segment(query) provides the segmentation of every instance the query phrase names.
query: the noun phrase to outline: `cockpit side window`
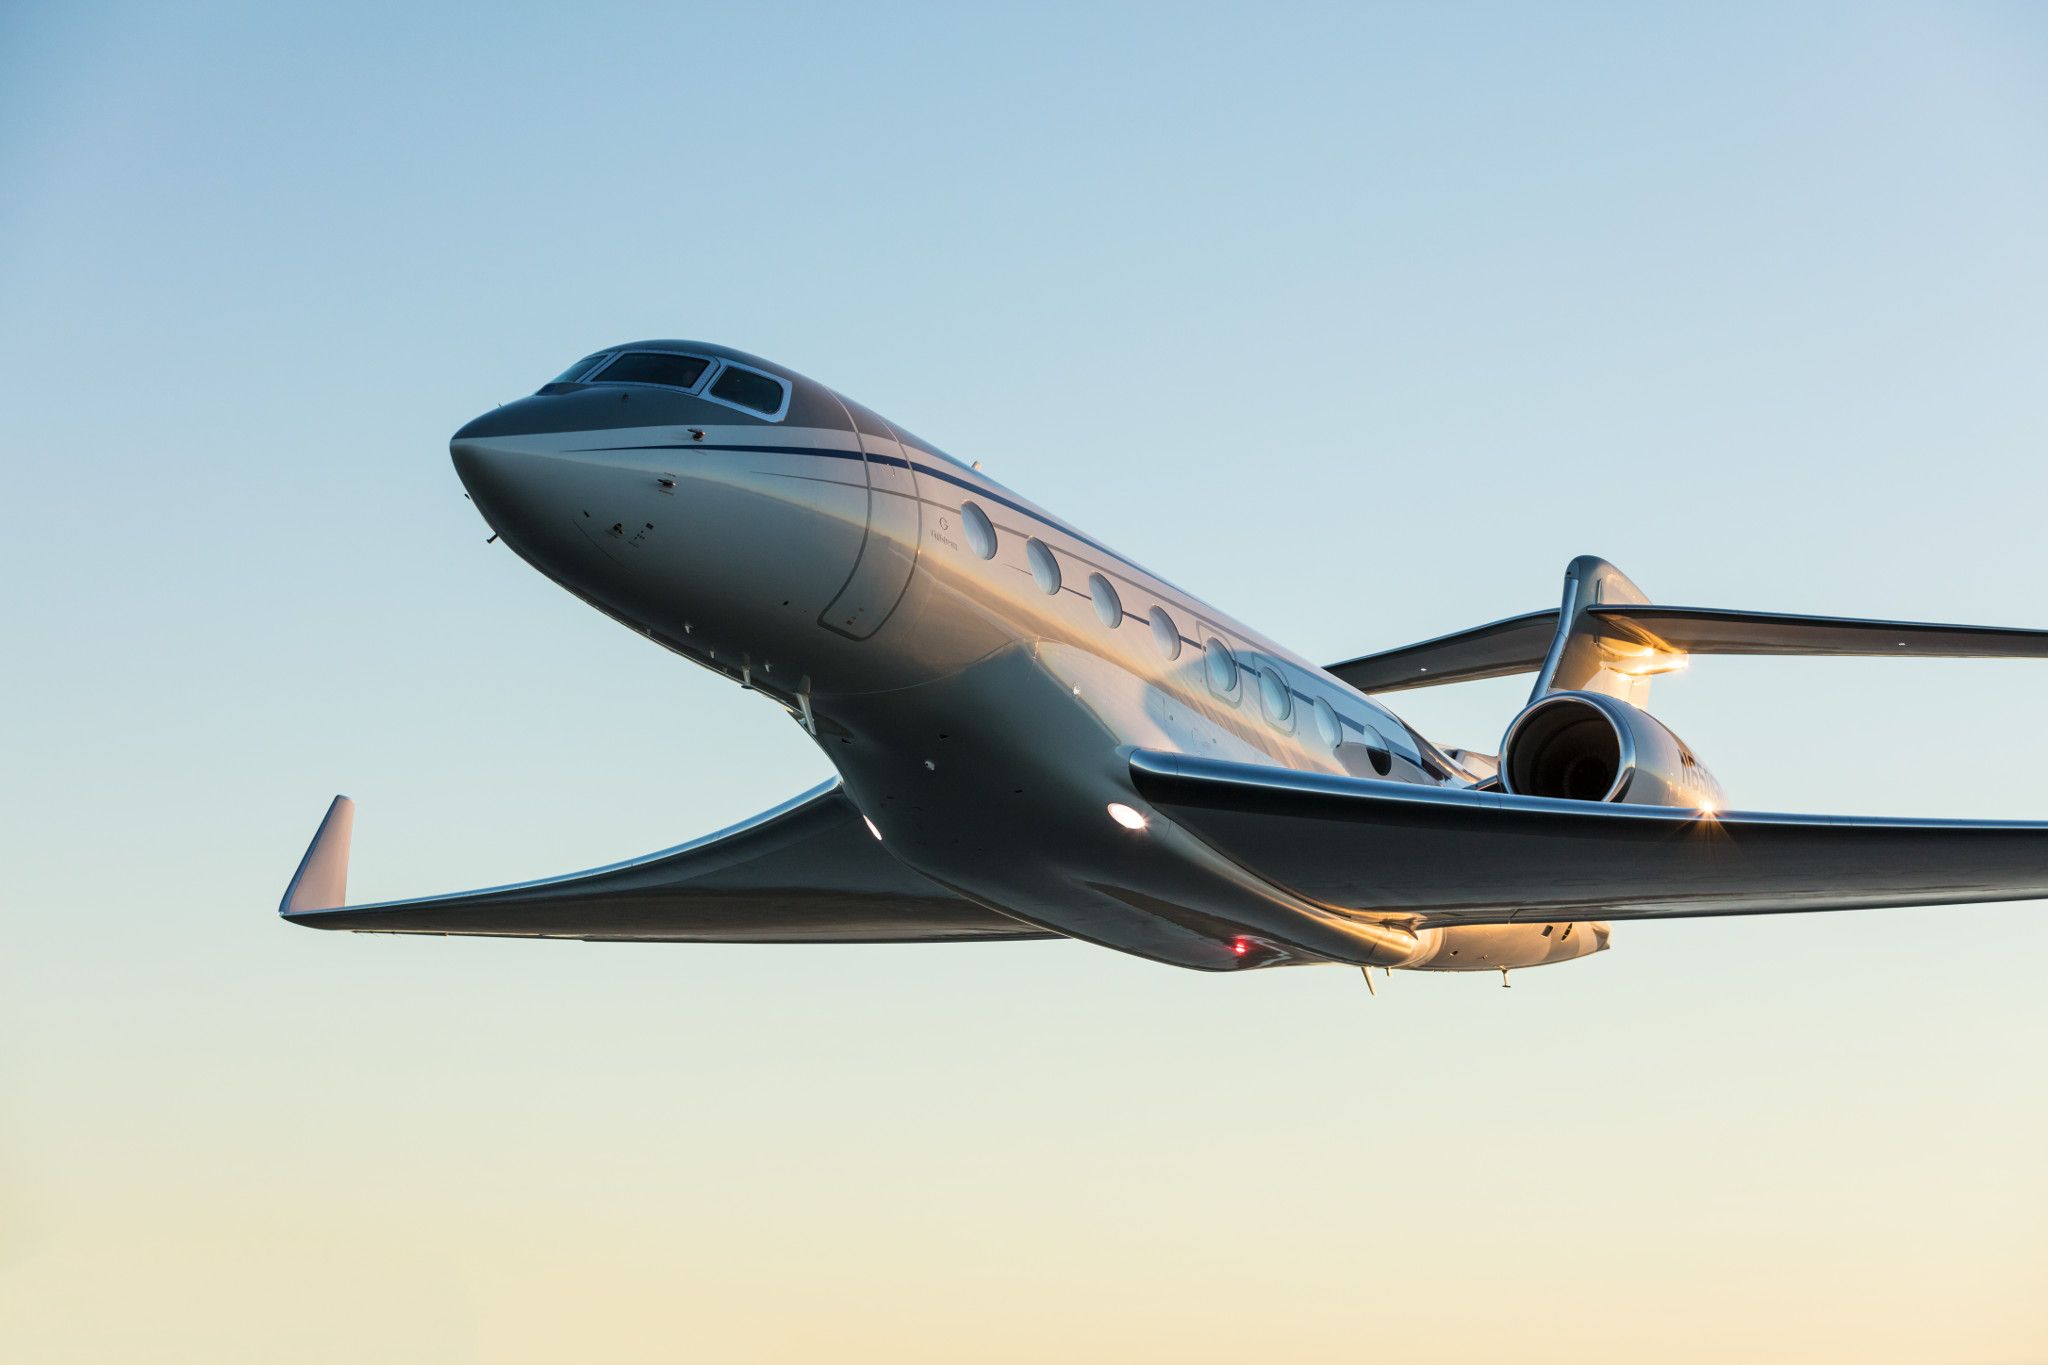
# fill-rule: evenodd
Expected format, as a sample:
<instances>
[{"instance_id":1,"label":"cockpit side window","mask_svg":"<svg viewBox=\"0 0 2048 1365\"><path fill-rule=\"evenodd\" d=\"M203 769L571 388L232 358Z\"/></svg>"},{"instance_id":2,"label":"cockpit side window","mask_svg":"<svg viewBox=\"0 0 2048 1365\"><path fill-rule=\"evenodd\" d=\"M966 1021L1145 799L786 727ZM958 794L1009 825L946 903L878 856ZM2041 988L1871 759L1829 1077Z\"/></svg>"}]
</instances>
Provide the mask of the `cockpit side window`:
<instances>
[{"instance_id":1,"label":"cockpit side window","mask_svg":"<svg viewBox=\"0 0 2048 1365\"><path fill-rule=\"evenodd\" d=\"M764 373L728 364L714 381L709 391L709 396L734 406L770 417L779 417L786 403L787 392L783 381Z\"/></svg>"},{"instance_id":2,"label":"cockpit side window","mask_svg":"<svg viewBox=\"0 0 2048 1365\"><path fill-rule=\"evenodd\" d=\"M608 353L601 353L581 359L550 382L556 384L576 382L581 376L587 373L608 357Z\"/></svg>"},{"instance_id":3,"label":"cockpit side window","mask_svg":"<svg viewBox=\"0 0 2048 1365\"><path fill-rule=\"evenodd\" d=\"M663 352L626 352L618 355L601 368L585 375L581 382L602 384L611 383L651 384L684 389L693 389L710 365L704 358Z\"/></svg>"}]
</instances>

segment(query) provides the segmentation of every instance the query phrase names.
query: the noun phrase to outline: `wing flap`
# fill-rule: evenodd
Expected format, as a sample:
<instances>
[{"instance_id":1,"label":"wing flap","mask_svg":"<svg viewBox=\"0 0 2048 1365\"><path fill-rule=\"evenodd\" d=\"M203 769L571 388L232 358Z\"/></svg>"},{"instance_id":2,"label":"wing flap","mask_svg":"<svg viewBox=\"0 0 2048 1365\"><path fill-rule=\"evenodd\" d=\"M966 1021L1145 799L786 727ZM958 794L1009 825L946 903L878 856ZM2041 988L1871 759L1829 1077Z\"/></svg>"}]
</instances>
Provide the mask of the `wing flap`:
<instances>
[{"instance_id":1,"label":"wing flap","mask_svg":"<svg viewBox=\"0 0 2048 1365\"><path fill-rule=\"evenodd\" d=\"M1756 914L2048 898L2048 823L1815 817L1759 813L1703 815L1687 810L1548 800L1466 789L1423 787L1141 751L1130 758L1134 782L1157 808L1226 855L1264 878L1321 904L1385 915L1420 927L1536 921L1583 921Z\"/></svg>"},{"instance_id":2,"label":"wing flap","mask_svg":"<svg viewBox=\"0 0 2048 1365\"><path fill-rule=\"evenodd\" d=\"M339 796L316 834L279 907L285 918L311 927L383 932L654 941L781 943L905 942L1054 937L951 893L900 864L869 834L857 810L835 781L735 827L647 857L561 877L431 897L358 906L344 905L353 803Z\"/></svg>"}]
</instances>

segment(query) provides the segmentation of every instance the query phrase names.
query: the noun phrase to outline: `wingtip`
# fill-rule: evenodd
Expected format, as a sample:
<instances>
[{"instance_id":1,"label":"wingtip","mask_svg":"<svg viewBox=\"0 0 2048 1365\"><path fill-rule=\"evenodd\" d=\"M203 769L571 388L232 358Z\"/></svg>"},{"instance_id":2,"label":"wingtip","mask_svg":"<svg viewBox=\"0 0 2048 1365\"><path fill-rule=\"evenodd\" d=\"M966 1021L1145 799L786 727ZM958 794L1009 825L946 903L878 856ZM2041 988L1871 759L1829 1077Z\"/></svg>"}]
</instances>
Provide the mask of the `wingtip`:
<instances>
[{"instance_id":1,"label":"wingtip","mask_svg":"<svg viewBox=\"0 0 2048 1365\"><path fill-rule=\"evenodd\" d=\"M279 914L290 917L339 908L346 903L346 887L354 804L346 795L335 796L280 901Z\"/></svg>"}]
</instances>

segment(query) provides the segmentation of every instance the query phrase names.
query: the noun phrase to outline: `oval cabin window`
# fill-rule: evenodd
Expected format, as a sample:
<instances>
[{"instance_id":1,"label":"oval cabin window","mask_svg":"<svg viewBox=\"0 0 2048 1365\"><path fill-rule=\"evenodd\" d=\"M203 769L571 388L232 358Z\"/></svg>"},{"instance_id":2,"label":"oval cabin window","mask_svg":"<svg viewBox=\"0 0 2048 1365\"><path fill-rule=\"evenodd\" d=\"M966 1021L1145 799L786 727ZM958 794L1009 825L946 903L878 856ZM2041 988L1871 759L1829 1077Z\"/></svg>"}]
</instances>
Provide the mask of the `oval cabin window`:
<instances>
[{"instance_id":1,"label":"oval cabin window","mask_svg":"<svg viewBox=\"0 0 2048 1365\"><path fill-rule=\"evenodd\" d=\"M1392 751L1382 734L1375 728L1369 725L1364 728L1363 742L1371 766L1375 773L1383 777L1389 775L1392 769Z\"/></svg>"},{"instance_id":2,"label":"oval cabin window","mask_svg":"<svg viewBox=\"0 0 2048 1365\"><path fill-rule=\"evenodd\" d=\"M1149 611L1150 626L1155 645L1162 657L1168 660L1176 659L1181 651L1182 644L1176 621L1161 607L1156 606Z\"/></svg>"},{"instance_id":3,"label":"oval cabin window","mask_svg":"<svg viewBox=\"0 0 2048 1365\"><path fill-rule=\"evenodd\" d=\"M1267 720L1276 727L1290 728L1292 713L1292 695L1284 678L1277 669L1269 665L1259 669L1259 680L1261 704Z\"/></svg>"},{"instance_id":4,"label":"oval cabin window","mask_svg":"<svg viewBox=\"0 0 2048 1365\"><path fill-rule=\"evenodd\" d=\"M1106 627L1114 629L1120 625L1124 614L1120 599L1113 585L1101 573L1091 574L1089 582L1090 592L1098 616Z\"/></svg>"},{"instance_id":5,"label":"oval cabin window","mask_svg":"<svg viewBox=\"0 0 2048 1365\"><path fill-rule=\"evenodd\" d=\"M1055 554L1041 541L1034 538L1027 543L1027 554L1032 574L1039 588L1048 595L1056 594L1061 588L1061 572Z\"/></svg>"},{"instance_id":6,"label":"oval cabin window","mask_svg":"<svg viewBox=\"0 0 2048 1365\"><path fill-rule=\"evenodd\" d=\"M960 511L965 536L970 549L979 557L985 560L992 559L997 551L997 539L995 529L984 511L975 502L967 502L961 506Z\"/></svg>"},{"instance_id":7,"label":"oval cabin window","mask_svg":"<svg viewBox=\"0 0 2048 1365\"><path fill-rule=\"evenodd\" d=\"M1318 733L1325 745L1334 751L1342 741L1342 726L1337 714L1327 701L1319 698L1314 701L1313 707Z\"/></svg>"},{"instance_id":8,"label":"oval cabin window","mask_svg":"<svg viewBox=\"0 0 2048 1365\"><path fill-rule=\"evenodd\" d=\"M1239 666L1230 648L1219 639L1212 636L1204 644L1205 666L1209 686L1216 694L1227 697L1234 695L1238 687Z\"/></svg>"}]
</instances>

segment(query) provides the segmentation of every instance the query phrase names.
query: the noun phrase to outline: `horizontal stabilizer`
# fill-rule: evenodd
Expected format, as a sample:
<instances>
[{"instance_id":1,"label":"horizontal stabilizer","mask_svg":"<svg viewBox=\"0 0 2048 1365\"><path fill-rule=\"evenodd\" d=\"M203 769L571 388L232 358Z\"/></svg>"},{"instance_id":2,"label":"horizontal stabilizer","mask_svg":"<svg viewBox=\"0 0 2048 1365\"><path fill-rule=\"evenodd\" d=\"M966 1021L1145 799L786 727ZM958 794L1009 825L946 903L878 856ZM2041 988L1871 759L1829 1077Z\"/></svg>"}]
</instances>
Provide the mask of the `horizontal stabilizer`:
<instances>
[{"instance_id":1,"label":"horizontal stabilizer","mask_svg":"<svg viewBox=\"0 0 2048 1365\"><path fill-rule=\"evenodd\" d=\"M1677 652L1724 655L1945 657L1950 658L2048 658L2048 630L1811 616L1693 607L1629 605L1591 608L1589 614L1611 625L1613 635Z\"/></svg>"},{"instance_id":2,"label":"horizontal stabilizer","mask_svg":"<svg viewBox=\"0 0 2048 1365\"><path fill-rule=\"evenodd\" d=\"M357 906L344 904L353 803L337 796L285 893L279 912L309 927L386 932L653 941L820 943L940 941L1055 937L967 900L909 870L882 847L838 784L832 781L738 826L644 858L560 877L446 895Z\"/></svg>"},{"instance_id":3,"label":"horizontal stabilizer","mask_svg":"<svg viewBox=\"0 0 2048 1365\"><path fill-rule=\"evenodd\" d=\"M1660 655L1872 656L1974 658L2048 658L2048 630L1861 619L1648 604L1592 606L1582 613L1580 628L1625 656L1647 651ZM1545 662L1559 619L1559 611L1546 610L1506 619L1465 631L1331 665L1327 671L1362 692L1382 693L1538 671Z\"/></svg>"},{"instance_id":4,"label":"horizontal stabilizer","mask_svg":"<svg viewBox=\"0 0 2048 1365\"><path fill-rule=\"evenodd\" d=\"M1136 788L1161 812L1252 873L1310 900L1418 927L1739 915L2048 898L2048 824L1723 813L1524 797L1464 788L1425 787L1138 750L1129 760Z\"/></svg>"},{"instance_id":5,"label":"horizontal stabilizer","mask_svg":"<svg viewBox=\"0 0 2048 1365\"><path fill-rule=\"evenodd\" d=\"M1383 693L1532 672L1542 663L1554 635L1559 613L1553 609L1512 617L1464 631L1330 665L1327 671L1363 693Z\"/></svg>"}]
</instances>

